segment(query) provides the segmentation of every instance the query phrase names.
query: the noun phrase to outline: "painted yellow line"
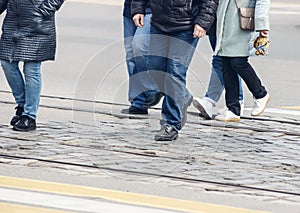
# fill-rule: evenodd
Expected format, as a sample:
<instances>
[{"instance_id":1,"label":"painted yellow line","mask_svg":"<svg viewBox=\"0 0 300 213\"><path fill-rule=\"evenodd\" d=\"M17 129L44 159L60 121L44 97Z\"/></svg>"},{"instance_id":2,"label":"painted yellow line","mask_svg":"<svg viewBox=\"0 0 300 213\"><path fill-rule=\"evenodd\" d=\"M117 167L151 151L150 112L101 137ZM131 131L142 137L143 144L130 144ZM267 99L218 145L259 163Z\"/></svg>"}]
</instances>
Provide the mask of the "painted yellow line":
<instances>
[{"instance_id":1,"label":"painted yellow line","mask_svg":"<svg viewBox=\"0 0 300 213\"><path fill-rule=\"evenodd\" d=\"M277 107L283 109L296 110L300 110L300 106L284 106L280 107Z\"/></svg>"},{"instance_id":2,"label":"painted yellow line","mask_svg":"<svg viewBox=\"0 0 300 213\"><path fill-rule=\"evenodd\" d=\"M0 176L0 187L5 187L18 189L31 190L41 192L53 193L65 195L86 197L95 198L99 198L117 202L142 206L160 208L170 210L180 211L192 213L262 213L262 211L256 211L238 208L217 205L183 200L148 195L124 192L105 189L100 189L96 188L73 185L58 183L41 181L33 180L11 177L4 176Z\"/></svg>"},{"instance_id":3,"label":"painted yellow line","mask_svg":"<svg viewBox=\"0 0 300 213\"><path fill-rule=\"evenodd\" d=\"M35 207L23 205L19 205L6 203L1 203L0 201L0 212L3 213L72 213L70 212L64 211L52 209L41 208L39 207Z\"/></svg>"}]
</instances>

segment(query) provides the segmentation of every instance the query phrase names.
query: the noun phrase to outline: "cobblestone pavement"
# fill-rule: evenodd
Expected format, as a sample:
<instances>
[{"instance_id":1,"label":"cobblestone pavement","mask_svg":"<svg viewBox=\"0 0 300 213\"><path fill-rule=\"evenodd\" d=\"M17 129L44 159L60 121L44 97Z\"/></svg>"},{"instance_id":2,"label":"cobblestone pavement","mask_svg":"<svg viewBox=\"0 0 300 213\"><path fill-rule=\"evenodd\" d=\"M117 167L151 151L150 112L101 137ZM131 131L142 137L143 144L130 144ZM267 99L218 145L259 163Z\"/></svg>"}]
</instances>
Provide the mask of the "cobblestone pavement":
<instances>
[{"instance_id":1,"label":"cobblestone pavement","mask_svg":"<svg viewBox=\"0 0 300 213\"><path fill-rule=\"evenodd\" d=\"M179 139L173 142L155 142L153 138L155 131L159 128L158 123L160 116L159 110L152 109L149 116L127 116L119 113L124 106L101 103L89 103L73 104L73 111L69 101L52 100L41 106L41 113L48 119L44 119L42 115L36 131L27 133L14 132L7 124L0 124L0 163L10 165L22 165L32 167L55 168L61 169L65 172L83 175L87 174L113 176L118 172L118 177L128 181L143 181L154 182L159 179L172 187L188 187L193 188L195 192L202 190L255 196L262 200L291 202L296 204L300 202L300 144L299 117L290 116L286 118L282 115L276 118L273 114L267 113L259 119L253 119L247 116L239 123L224 124L216 121L202 120L195 111L190 111L187 124L181 132ZM13 109L13 104L2 102L3 107ZM9 122L10 116L8 112L6 118ZM55 122L52 118L57 118Z\"/></svg>"}]
</instances>

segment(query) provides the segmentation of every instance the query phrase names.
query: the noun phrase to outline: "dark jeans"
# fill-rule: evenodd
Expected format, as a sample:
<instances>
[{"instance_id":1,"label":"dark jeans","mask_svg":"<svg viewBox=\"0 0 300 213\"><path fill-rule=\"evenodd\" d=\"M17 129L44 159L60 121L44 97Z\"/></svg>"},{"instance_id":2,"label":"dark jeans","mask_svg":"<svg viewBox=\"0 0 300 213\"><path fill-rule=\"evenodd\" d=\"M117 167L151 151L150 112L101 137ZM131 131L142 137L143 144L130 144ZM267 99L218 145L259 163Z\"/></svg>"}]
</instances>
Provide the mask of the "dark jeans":
<instances>
[{"instance_id":1,"label":"dark jeans","mask_svg":"<svg viewBox=\"0 0 300 213\"><path fill-rule=\"evenodd\" d=\"M267 92L264 86L263 87L259 78L252 67L248 62L248 57L222 57L222 61L223 75L225 87L225 94L226 104L227 108L235 114L240 115L239 92L239 86L238 75L243 79L251 93L256 99L263 98L267 93Z\"/></svg>"},{"instance_id":2,"label":"dark jeans","mask_svg":"<svg viewBox=\"0 0 300 213\"><path fill-rule=\"evenodd\" d=\"M206 92L205 97L206 97L212 100L216 103L218 102L224 90L224 84L222 68L222 60L221 56L215 55L214 54L212 61L212 67L211 74L207 91ZM240 101L244 100L243 93L242 81L240 77L239 78L239 99ZM213 50L215 50L216 42L216 35L210 35L209 38L210 43Z\"/></svg>"}]
</instances>

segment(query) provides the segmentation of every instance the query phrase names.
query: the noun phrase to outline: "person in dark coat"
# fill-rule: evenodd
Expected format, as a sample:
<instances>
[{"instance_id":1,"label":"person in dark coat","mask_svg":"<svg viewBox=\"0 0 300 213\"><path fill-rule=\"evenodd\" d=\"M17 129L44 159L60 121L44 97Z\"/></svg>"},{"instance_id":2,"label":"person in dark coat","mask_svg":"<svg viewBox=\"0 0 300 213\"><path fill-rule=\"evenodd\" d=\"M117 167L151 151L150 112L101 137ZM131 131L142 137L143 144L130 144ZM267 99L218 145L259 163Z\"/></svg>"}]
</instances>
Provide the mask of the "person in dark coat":
<instances>
[{"instance_id":1,"label":"person in dark coat","mask_svg":"<svg viewBox=\"0 0 300 213\"><path fill-rule=\"evenodd\" d=\"M186 76L188 68L193 56L199 38L204 37L214 23L218 4L218 0L133 0L131 7L131 13L136 26L143 27L143 23L146 5L150 2L150 6L152 13L150 35L151 33L149 52L148 66L149 72L160 90L164 94L164 98L162 108L162 113L161 128L155 136L154 140L161 141L171 141L177 139L179 130L184 126L187 118L187 108L191 103L193 98L186 86Z\"/></svg>"},{"instance_id":2,"label":"person in dark coat","mask_svg":"<svg viewBox=\"0 0 300 213\"><path fill-rule=\"evenodd\" d=\"M56 49L56 35L55 14L60 8L65 0L0 0L0 14L6 12L2 27L2 33L0 43L0 55L1 65L13 94L17 105L16 110L16 114L12 119L10 123L15 131L30 131L36 129L36 117L39 104L41 87L41 76L40 71L42 62L48 60L54 60ZM19 62L23 62L23 70L24 78L19 67Z\"/></svg>"}]
</instances>

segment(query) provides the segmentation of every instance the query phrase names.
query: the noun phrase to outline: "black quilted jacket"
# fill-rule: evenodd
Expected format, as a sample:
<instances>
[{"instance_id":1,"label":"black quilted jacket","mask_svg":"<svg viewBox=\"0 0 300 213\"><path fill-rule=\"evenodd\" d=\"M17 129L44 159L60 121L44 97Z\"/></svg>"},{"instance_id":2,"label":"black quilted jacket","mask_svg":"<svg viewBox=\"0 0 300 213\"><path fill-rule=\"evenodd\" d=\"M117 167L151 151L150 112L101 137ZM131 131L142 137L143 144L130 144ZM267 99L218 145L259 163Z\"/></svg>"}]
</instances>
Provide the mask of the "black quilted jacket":
<instances>
[{"instance_id":1,"label":"black quilted jacket","mask_svg":"<svg viewBox=\"0 0 300 213\"><path fill-rule=\"evenodd\" d=\"M213 23L215 19L219 0L133 0L131 7L131 15L140 14L144 14L145 9L145 5L150 1L150 7L152 11L152 17L151 24L155 26L161 30L168 33L170 32L183 31L193 29L194 25L198 24L207 31L209 30Z\"/></svg>"},{"instance_id":2,"label":"black quilted jacket","mask_svg":"<svg viewBox=\"0 0 300 213\"><path fill-rule=\"evenodd\" d=\"M6 9L6 15L3 22L1 39L0 44L0 59L12 61L37 61L54 60L55 56L56 46L55 12L60 8L64 1L65 0L0 0L0 13L3 13Z\"/></svg>"}]
</instances>

